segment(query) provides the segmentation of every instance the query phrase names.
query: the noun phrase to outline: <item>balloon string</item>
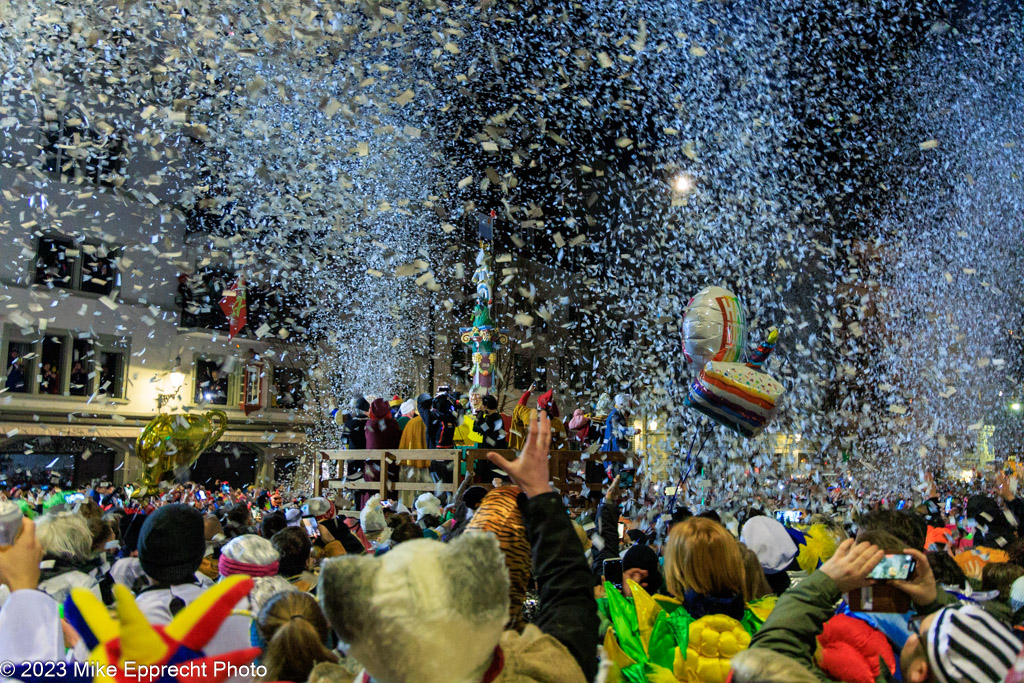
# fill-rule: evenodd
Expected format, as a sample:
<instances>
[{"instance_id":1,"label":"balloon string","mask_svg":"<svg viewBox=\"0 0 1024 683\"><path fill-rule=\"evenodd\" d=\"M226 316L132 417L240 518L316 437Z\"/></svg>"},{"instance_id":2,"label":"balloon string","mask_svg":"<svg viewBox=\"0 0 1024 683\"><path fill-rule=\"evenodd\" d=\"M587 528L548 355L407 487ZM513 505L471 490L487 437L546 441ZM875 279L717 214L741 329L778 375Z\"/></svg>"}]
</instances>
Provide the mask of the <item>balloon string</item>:
<instances>
[{"instance_id":1,"label":"balloon string","mask_svg":"<svg viewBox=\"0 0 1024 683\"><path fill-rule=\"evenodd\" d=\"M692 461L694 456L692 452L694 443L702 429L699 425L691 439L685 460L687 468L684 474L680 476L668 506L670 513L674 510L674 504L680 488L687 481L693 466ZM707 439L711 432L710 428L704 430L704 436L699 444L696 456L699 456Z\"/></svg>"}]
</instances>

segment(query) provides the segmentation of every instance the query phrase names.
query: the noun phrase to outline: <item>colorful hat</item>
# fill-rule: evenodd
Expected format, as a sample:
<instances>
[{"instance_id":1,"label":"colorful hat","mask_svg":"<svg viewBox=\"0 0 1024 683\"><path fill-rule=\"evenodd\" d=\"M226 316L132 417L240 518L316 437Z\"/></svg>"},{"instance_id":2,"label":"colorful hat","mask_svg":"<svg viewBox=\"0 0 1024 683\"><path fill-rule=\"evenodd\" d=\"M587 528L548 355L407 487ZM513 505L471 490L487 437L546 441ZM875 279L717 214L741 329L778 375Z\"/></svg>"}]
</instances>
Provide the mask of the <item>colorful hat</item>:
<instances>
[{"instance_id":1,"label":"colorful hat","mask_svg":"<svg viewBox=\"0 0 1024 683\"><path fill-rule=\"evenodd\" d=\"M112 586L116 601L117 620L90 590L76 587L64 603L64 616L91 650L87 662L95 665L89 675L82 675L76 680L100 683L127 683L137 681L140 666L180 665L192 661L194 666L180 668L180 675L151 679L153 683L190 682L216 683L225 680L232 673L231 669L248 664L261 652L257 647L208 656L203 652L236 604L253 589L253 580L244 576L234 576L219 582L182 609L168 625L151 626L137 605L130 591L122 585ZM107 675L110 666L117 668L112 675ZM133 665L126 669L128 661ZM196 671L206 675L197 676Z\"/></svg>"},{"instance_id":2,"label":"colorful hat","mask_svg":"<svg viewBox=\"0 0 1024 683\"><path fill-rule=\"evenodd\" d=\"M781 572L790 564L798 552L797 546L784 526L776 520L766 516L760 515L751 518L743 525L740 540L757 555L759 561L766 574Z\"/></svg>"}]
</instances>

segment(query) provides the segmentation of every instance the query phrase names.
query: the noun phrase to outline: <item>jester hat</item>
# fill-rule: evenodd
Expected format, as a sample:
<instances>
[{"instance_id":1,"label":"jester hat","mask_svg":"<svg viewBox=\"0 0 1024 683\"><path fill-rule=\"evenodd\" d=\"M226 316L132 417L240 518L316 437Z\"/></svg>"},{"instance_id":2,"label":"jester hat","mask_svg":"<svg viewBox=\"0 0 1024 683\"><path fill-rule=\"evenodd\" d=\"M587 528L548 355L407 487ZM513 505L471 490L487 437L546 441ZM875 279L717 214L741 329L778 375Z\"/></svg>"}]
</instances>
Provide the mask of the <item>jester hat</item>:
<instances>
[{"instance_id":1,"label":"jester hat","mask_svg":"<svg viewBox=\"0 0 1024 683\"><path fill-rule=\"evenodd\" d=\"M253 589L253 580L246 576L237 575L229 577L210 588L181 610L169 624L162 626L149 624L127 588L118 584L113 587L116 600L116 620L91 590L75 588L64 604L64 616L91 650L88 661L103 671L95 676L94 683L139 683L139 667L190 664L175 676L163 675L146 679L148 683L218 683L229 677L229 667L244 666L260 654L260 648L251 648L207 656L203 651L237 603ZM117 666L113 676L105 675L110 665ZM133 670L126 672L125 662L133 663ZM88 681L89 677L80 677L74 680Z\"/></svg>"}]
</instances>

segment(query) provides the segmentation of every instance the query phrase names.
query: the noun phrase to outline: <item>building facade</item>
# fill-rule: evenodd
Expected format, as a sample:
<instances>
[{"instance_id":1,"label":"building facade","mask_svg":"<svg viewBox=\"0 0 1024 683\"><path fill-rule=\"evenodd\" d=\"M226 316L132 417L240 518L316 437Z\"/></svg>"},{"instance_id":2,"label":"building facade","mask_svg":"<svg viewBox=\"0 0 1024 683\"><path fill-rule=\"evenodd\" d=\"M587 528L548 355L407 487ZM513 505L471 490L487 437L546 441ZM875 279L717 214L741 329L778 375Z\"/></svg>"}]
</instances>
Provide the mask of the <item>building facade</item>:
<instances>
[{"instance_id":1,"label":"building facade","mask_svg":"<svg viewBox=\"0 0 1024 683\"><path fill-rule=\"evenodd\" d=\"M105 162L73 153L87 136L48 135L45 121L36 146L55 158L33 163L31 135L4 139L4 163L0 170L0 359L0 476L13 480L44 469L82 486L99 477L127 483L137 479L143 466L134 453L135 440L148 422L160 413L226 411L230 425L221 440L196 461L191 476L201 481L226 479L235 484L270 484L285 473L306 440L306 377L296 345L264 330L258 314L231 340L219 299L236 283L211 276L218 261L230 262L230 250L219 253L216 239L189 231L185 214L174 205L176 189L150 158L115 159L119 149L111 134L102 140ZM117 179L146 178L140 186L127 191ZM207 290L195 295L196 282Z\"/></svg>"}]
</instances>

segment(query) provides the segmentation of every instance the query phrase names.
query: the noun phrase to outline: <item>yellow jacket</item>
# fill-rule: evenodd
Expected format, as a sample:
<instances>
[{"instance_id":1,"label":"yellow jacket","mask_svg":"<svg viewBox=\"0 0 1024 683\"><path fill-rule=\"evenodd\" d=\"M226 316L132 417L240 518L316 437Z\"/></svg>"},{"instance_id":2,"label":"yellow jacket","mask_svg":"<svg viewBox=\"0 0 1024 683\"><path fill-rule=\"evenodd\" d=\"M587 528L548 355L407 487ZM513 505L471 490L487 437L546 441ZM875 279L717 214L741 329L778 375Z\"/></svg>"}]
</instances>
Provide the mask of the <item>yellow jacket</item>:
<instances>
[{"instance_id":1,"label":"yellow jacket","mask_svg":"<svg viewBox=\"0 0 1024 683\"><path fill-rule=\"evenodd\" d=\"M400 440L399 449L403 449L407 450L414 449L426 449L426 430L425 423L419 415L417 415L409 420L402 432ZM420 468L428 468L430 465L430 461L413 460L406 460L402 463L410 466Z\"/></svg>"}]
</instances>

